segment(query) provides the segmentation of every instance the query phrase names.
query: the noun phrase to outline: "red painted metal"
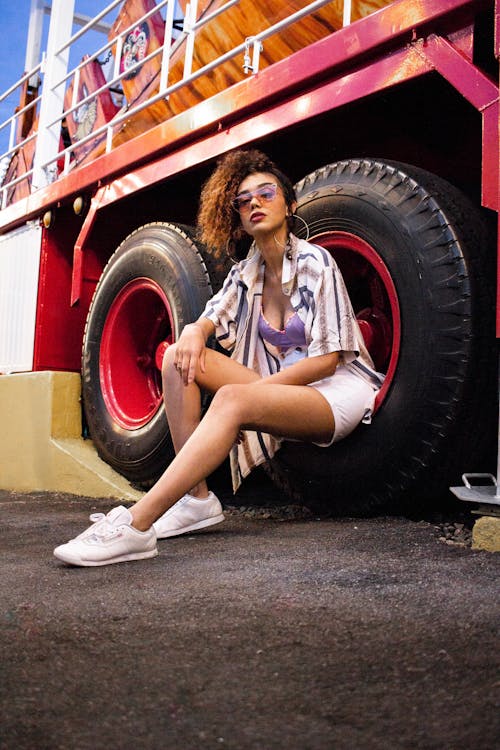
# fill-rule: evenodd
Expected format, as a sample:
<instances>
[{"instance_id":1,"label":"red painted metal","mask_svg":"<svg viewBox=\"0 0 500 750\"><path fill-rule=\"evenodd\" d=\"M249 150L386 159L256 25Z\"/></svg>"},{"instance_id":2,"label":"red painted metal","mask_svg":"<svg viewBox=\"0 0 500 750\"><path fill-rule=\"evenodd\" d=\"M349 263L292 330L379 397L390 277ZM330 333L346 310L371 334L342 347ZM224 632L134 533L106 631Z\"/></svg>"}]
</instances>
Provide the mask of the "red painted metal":
<instances>
[{"instance_id":1,"label":"red painted metal","mask_svg":"<svg viewBox=\"0 0 500 750\"><path fill-rule=\"evenodd\" d=\"M368 348L377 368L386 372L385 381L377 396L375 409L381 404L390 386L398 363L401 339L401 316L397 293L389 270L374 247L357 235L341 231L334 231L313 236L314 241L329 250L336 260L349 288L350 280L366 284L366 288L368 306L355 312Z\"/></svg>"},{"instance_id":2,"label":"red painted metal","mask_svg":"<svg viewBox=\"0 0 500 750\"><path fill-rule=\"evenodd\" d=\"M370 65L355 73L346 75L335 81L315 88L309 92L285 103L270 107L263 113L244 120L228 128L202 138L187 148L167 155L159 160L138 168L123 177L116 179L100 192L99 207L103 207L145 188L149 188L164 180L166 176L181 173L194 164L200 164L236 147L253 142L257 136L263 137L305 120L315 117L332 109L333 105L340 106L396 84L401 80L402 70L407 80L427 72L432 68L411 47ZM158 127L167 133L170 121ZM77 291L79 283L75 277L73 288ZM132 143L128 147L132 150Z\"/></svg>"},{"instance_id":3,"label":"red painted metal","mask_svg":"<svg viewBox=\"0 0 500 750\"><path fill-rule=\"evenodd\" d=\"M497 273L497 293L496 316L496 336L500 339L500 212L499 210L497 225L497 262L498 266ZM494 40L496 57L500 62L500 0L495 0L495 36ZM499 173L497 186L498 204L500 208L500 172ZM500 141L500 111L497 118L497 137ZM500 89L500 69L499 71L499 91Z\"/></svg>"},{"instance_id":4,"label":"red painted metal","mask_svg":"<svg viewBox=\"0 0 500 750\"><path fill-rule=\"evenodd\" d=\"M498 340L500 337L500 271L500 213L498 214L497 229L497 289L496 312L496 336ZM499 201L500 199L500 184L499 186Z\"/></svg>"},{"instance_id":5,"label":"red painted metal","mask_svg":"<svg viewBox=\"0 0 500 750\"><path fill-rule=\"evenodd\" d=\"M58 232L42 229L42 239L35 332L35 337L33 371L56 369L70 371L79 371L81 364L81 344L90 297L92 290L85 285L82 290L81 306L71 309L69 305L72 274L72 255L70 249L78 231L78 222L75 216L68 211L60 211L57 220Z\"/></svg>"},{"instance_id":6,"label":"red painted metal","mask_svg":"<svg viewBox=\"0 0 500 750\"><path fill-rule=\"evenodd\" d=\"M375 363L384 363L387 361L391 352L392 338L392 324L385 312L375 307L369 307L358 312L356 316L365 344ZM376 368L381 371L386 368L382 364Z\"/></svg>"},{"instance_id":7,"label":"red painted metal","mask_svg":"<svg viewBox=\"0 0 500 750\"><path fill-rule=\"evenodd\" d=\"M500 59L500 0L495 0L495 7L494 14L495 12L494 31L494 37L495 55L497 59Z\"/></svg>"},{"instance_id":8,"label":"red painted metal","mask_svg":"<svg viewBox=\"0 0 500 750\"><path fill-rule=\"evenodd\" d=\"M162 370L163 360L165 353L171 342L167 341L163 341L158 344L155 355L155 365L160 372Z\"/></svg>"},{"instance_id":9,"label":"red painted metal","mask_svg":"<svg viewBox=\"0 0 500 750\"><path fill-rule=\"evenodd\" d=\"M499 108L499 90L498 83L494 82L479 70L445 39L432 35L422 44L416 47L435 69L481 113L483 118L482 167L482 205L495 211L499 209L498 195L499 173L499 137L498 124Z\"/></svg>"},{"instance_id":10,"label":"red painted metal","mask_svg":"<svg viewBox=\"0 0 500 750\"><path fill-rule=\"evenodd\" d=\"M269 112L267 133L284 126L276 117L276 110L269 105L288 96L295 96L295 101L300 100L300 93L310 87L316 92L319 83L336 75L348 65L352 66L361 57L365 58L375 50L384 48L384 55L399 47L408 67L399 65L397 83L427 71L427 66L421 61L419 65L410 50L404 56L405 46L412 38L416 39L420 28L426 29L445 17L447 23L455 23L464 15L484 4L468 0L422 0L409 6L407 0L398 1L311 45L245 81L169 120L89 164L83 166L44 189L37 192L0 212L0 230L9 228L36 216L48 205L65 200L102 182L110 182L121 174L128 173L141 163L149 162L175 150L183 154L178 167L181 171L196 162L191 151L190 144L198 144L205 134L226 129L239 120L264 109ZM366 90L364 94L362 82L365 71L361 71L361 77L357 79L357 99L365 96L374 89L368 73ZM249 138L239 141L234 131L219 153L247 142ZM294 111L299 122L311 115L306 105L304 114L300 107ZM330 99L330 109L337 105L336 99ZM173 173L164 171L158 166L163 175ZM341 76L338 83L345 81L345 76ZM260 133L253 131L253 139Z\"/></svg>"},{"instance_id":11,"label":"red painted metal","mask_svg":"<svg viewBox=\"0 0 500 750\"><path fill-rule=\"evenodd\" d=\"M171 309L164 291L151 279L137 278L127 284L113 301L106 319L101 340L99 365L101 389L107 409L117 424L128 430L139 429L150 421L161 406L162 398L161 378L157 364L159 351L173 342L174 329Z\"/></svg>"},{"instance_id":12,"label":"red painted metal","mask_svg":"<svg viewBox=\"0 0 500 750\"><path fill-rule=\"evenodd\" d=\"M93 198L91 204L73 248L73 268L70 305L73 306L79 302L82 293L83 273L83 250L88 237L94 224L97 212L101 205L104 192L104 189L99 189Z\"/></svg>"}]
</instances>

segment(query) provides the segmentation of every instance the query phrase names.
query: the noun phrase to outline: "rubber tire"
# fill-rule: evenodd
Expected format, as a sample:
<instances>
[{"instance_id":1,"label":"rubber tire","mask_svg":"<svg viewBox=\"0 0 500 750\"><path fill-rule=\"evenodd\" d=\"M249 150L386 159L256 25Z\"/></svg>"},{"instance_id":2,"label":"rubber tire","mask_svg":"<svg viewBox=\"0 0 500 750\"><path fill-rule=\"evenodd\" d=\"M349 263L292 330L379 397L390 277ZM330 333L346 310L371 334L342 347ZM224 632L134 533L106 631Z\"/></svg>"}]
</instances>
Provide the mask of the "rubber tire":
<instances>
[{"instance_id":1,"label":"rubber tire","mask_svg":"<svg viewBox=\"0 0 500 750\"><path fill-rule=\"evenodd\" d=\"M487 223L466 197L442 179L409 165L366 159L351 159L326 166L305 177L296 187L299 204L298 213L309 225L310 241L320 234L338 231L353 233L369 243L387 266L399 299L402 335L396 369L387 392L370 426L360 425L351 435L327 449L298 443L286 442L266 468L270 476L291 498L335 515L369 514L385 506L392 512L442 503L450 485L461 484L460 476L463 471L487 471L487 455L495 457L496 393L494 331L494 251Z\"/></svg>"},{"instance_id":2,"label":"rubber tire","mask_svg":"<svg viewBox=\"0 0 500 750\"><path fill-rule=\"evenodd\" d=\"M174 454L164 410L160 402L155 413L147 423L134 430L120 424L106 404L103 392L100 368L101 341L111 307L116 297L126 285L138 279L152 280L165 293L173 320L172 339L176 341L185 324L199 317L212 292L206 268L188 228L166 223L151 223L137 229L126 238L111 257L97 285L88 315L84 337L82 359L82 382L84 411L89 432L100 457L137 486L147 487L160 475Z\"/></svg>"}]
</instances>

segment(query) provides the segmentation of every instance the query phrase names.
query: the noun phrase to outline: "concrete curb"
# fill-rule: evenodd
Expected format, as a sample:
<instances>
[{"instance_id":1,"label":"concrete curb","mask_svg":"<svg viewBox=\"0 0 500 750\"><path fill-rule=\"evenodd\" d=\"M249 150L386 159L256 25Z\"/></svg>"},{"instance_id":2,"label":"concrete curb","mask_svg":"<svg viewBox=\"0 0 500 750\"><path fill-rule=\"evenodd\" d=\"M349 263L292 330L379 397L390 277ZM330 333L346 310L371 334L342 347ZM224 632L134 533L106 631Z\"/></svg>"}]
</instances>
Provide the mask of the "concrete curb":
<instances>
[{"instance_id":1,"label":"concrete curb","mask_svg":"<svg viewBox=\"0 0 500 750\"><path fill-rule=\"evenodd\" d=\"M130 501L139 500L143 493L132 488L125 478L120 475L99 458L91 441L82 439L81 392L81 381L79 373L57 372L36 372L0 376L1 427L0 432L0 489L20 491L56 491L92 497L107 497Z\"/></svg>"}]
</instances>

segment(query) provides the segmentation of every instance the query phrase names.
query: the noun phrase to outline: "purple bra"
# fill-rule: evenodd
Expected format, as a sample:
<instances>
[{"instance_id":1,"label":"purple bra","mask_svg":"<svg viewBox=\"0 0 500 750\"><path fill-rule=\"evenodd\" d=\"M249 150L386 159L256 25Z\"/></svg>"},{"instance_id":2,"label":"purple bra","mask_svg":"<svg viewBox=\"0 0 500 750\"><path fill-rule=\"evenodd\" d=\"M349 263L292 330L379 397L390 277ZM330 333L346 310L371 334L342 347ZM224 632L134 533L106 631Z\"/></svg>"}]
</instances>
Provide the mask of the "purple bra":
<instances>
[{"instance_id":1,"label":"purple bra","mask_svg":"<svg viewBox=\"0 0 500 750\"><path fill-rule=\"evenodd\" d=\"M276 347L283 353L292 348L297 348L306 346L305 328L304 324L297 313L293 313L286 322L284 330L279 330L270 325L261 311L259 318L258 330L262 338L267 342Z\"/></svg>"}]
</instances>

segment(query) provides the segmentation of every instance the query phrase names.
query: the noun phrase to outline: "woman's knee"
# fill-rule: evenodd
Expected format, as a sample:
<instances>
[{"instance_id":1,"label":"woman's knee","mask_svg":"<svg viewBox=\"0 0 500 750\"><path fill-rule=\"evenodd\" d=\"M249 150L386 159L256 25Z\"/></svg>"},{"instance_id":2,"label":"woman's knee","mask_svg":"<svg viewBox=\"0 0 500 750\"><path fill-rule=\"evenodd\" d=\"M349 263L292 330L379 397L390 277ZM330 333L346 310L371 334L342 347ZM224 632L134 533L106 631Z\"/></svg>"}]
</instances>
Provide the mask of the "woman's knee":
<instances>
[{"instance_id":1,"label":"woman's knee","mask_svg":"<svg viewBox=\"0 0 500 750\"><path fill-rule=\"evenodd\" d=\"M170 370L174 367L175 353L177 344L173 344L169 345L165 351L162 362L162 374L164 375Z\"/></svg>"},{"instance_id":2,"label":"woman's knee","mask_svg":"<svg viewBox=\"0 0 500 750\"><path fill-rule=\"evenodd\" d=\"M210 409L215 412L224 413L229 414L238 420L243 420L247 403L247 398L248 386L244 384L225 384L220 387L214 395L211 404Z\"/></svg>"}]
</instances>

